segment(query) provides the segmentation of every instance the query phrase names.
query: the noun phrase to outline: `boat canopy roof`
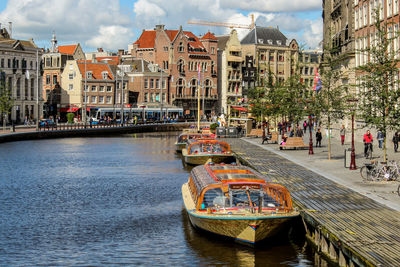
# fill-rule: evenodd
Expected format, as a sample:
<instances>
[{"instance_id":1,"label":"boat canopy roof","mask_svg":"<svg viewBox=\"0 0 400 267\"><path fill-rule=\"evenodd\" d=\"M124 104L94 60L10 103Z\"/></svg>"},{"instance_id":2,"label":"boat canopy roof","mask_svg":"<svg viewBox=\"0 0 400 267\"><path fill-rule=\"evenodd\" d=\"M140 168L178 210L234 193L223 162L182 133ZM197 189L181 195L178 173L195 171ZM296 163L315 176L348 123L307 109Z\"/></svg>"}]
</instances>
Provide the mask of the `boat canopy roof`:
<instances>
[{"instance_id":1,"label":"boat canopy roof","mask_svg":"<svg viewBox=\"0 0 400 267\"><path fill-rule=\"evenodd\" d=\"M241 165L223 164L209 164L205 165L198 166L192 169L191 175L194 183L197 188L198 194L205 188L211 185L226 183L244 179L248 182L257 183L264 183L268 182L266 178L256 171L246 166Z\"/></svg>"},{"instance_id":2,"label":"boat canopy roof","mask_svg":"<svg viewBox=\"0 0 400 267\"><path fill-rule=\"evenodd\" d=\"M210 139L214 138L209 134L199 133L183 133L179 135L178 140L179 143L182 143L188 140L201 139Z\"/></svg>"},{"instance_id":3,"label":"boat canopy roof","mask_svg":"<svg viewBox=\"0 0 400 267\"><path fill-rule=\"evenodd\" d=\"M204 152L214 152L214 150L218 150L219 152L217 153L231 153L231 151L230 147L228 143L212 139L203 139L199 140L193 140L188 142L188 154L192 154Z\"/></svg>"}]
</instances>

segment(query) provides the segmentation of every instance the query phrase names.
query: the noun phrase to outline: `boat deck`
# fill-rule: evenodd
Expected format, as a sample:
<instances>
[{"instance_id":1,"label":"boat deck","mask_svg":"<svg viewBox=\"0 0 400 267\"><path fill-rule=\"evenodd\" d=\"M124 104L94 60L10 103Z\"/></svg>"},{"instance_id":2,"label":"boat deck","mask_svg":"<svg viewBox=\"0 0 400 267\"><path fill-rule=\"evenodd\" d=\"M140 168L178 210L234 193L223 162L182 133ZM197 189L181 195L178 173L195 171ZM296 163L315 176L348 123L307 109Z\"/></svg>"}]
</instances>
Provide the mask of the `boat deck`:
<instances>
[{"instance_id":1,"label":"boat deck","mask_svg":"<svg viewBox=\"0 0 400 267\"><path fill-rule=\"evenodd\" d=\"M381 266L400 266L400 213L383 205L348 188L338 184L304 167L290 161L274 153L240 139L225 139L231 146L233 152L241 159L262 173L271 177L273 182L277 182L287 187L291 193L293 202L301 209L301 214L306 224L313 227L314 231L308 230L309 237L315 241L321 251L332 257L336 255L340 265ZM351 258L351 264L348 263Z\"/></svg>"}]
</instances>

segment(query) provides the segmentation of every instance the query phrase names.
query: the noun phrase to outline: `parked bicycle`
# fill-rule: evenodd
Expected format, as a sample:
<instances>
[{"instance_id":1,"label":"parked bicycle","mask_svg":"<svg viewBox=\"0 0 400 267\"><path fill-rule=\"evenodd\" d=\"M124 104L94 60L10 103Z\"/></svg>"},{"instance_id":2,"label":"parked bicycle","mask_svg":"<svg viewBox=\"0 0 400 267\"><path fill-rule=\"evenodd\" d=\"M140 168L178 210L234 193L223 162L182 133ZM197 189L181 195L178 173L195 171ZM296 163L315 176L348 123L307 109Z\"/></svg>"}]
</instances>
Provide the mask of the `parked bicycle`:
<instances>
[{"instance_id":1,"label":"parked bicycle","mask_svg":"<svg viewBox=\"0 0 400 267\"><path fill-rule=\"evenodd\" d=\"M400 175L400 171L399 166L396 161L383 162L379 162L375 161L376 162L366 163L360 170L360 174L364 181L393 181L397 180Z\"/></svg>"}]
</instances>

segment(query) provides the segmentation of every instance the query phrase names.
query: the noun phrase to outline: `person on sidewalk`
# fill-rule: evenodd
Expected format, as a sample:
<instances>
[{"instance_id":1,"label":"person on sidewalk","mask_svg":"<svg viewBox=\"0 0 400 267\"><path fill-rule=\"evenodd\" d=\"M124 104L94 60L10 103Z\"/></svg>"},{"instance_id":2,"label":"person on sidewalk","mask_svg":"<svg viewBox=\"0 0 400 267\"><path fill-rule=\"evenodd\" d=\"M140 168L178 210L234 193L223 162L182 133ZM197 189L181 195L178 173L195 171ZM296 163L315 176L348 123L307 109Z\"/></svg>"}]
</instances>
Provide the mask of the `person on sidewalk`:
<instances>
[{"instance_id":1,"label":"person on sidewalk","mask_svg":"<svg viewBox=\"0 0 400 267\"><path fill-rule=\"evenodd\" d=\"M306 134L307 127L307 123L305 120L303 124L304 134Z\"/></svg>"},{"instance_id":2,"label":"person on sidewalk","mask_svg":"<svg viewBox=\"0 0 400 267\"><path fill-rule=\"evenodd\" d=\"M342 145L344 145L345 137L346 130L344 125L342 125L342 128L340 130L341 144Z\"/></svg>"},{"instance_id":3,"label":"person on sidewalk","mask_svg":"<svg viewBox=\"0 0 400 267\"><path fill-rule=\"evenodd\" d=\"M319 128L316 134L316 147L319 147L317 146L321 147L322 135L321 131Z\"/></svg>"},{"instance_id":4,"label":"person on sidewalk","mask_svg":"<svg viewBox=\"0 0 400 267\"><path fill-rule=\"evenodd\" d=\"M383 147L384 136L381 130L379 130L377 134L377 138L379 147L381 150Z\"/></svg>"},{"instance_id":5,"label":"person on sidewalk","mask_svg":"<svg viewBox=\"0 0 400 267\"><path fill-rule=\"evenodd\" d=\"M367 156L368 147L370 147L372 153L373 149L372 143L373 141L373 137L369 130L367 130L366 135L365 133L363 137L364 147L364 156L367 157L368 155Z\"/></svg>"},{"instance_id":6,"label":"person on sidewalk","mask_svg":"<svg viewBox=\"0 0 400 267\"><path fill-rule=\"evenodd\" d=\"M394 145L394 151L396 154L398 149L399 137L398 132L397 131L394 135L392 140Z\"/></svg>"}]
</instances>

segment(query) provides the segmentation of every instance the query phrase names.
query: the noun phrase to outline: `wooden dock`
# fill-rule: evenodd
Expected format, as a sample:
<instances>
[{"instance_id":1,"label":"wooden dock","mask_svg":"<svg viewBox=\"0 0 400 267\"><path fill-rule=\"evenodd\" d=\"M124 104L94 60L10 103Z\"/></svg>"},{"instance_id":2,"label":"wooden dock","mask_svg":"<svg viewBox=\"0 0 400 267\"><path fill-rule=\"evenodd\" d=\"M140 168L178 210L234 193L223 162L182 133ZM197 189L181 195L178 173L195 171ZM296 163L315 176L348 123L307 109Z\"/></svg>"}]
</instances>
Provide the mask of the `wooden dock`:
<instances>
[{"instance_id":1,"label":"wooden dock","mask_svg":"<svg viewBox=\"0 0 400 267\"><path fill-rule=\"evenodd\" d=\"M315 243L319 252L325 255L341 266L400 266L400 213L354 191L336 183L304 167L290 161L274 153L240 139L224 139L231 145L232 149L240 159L270 178L274 181L284 185L290 190L294 202L300 209L307 233L307 237Z\"/></svg>"}]
</instances>

